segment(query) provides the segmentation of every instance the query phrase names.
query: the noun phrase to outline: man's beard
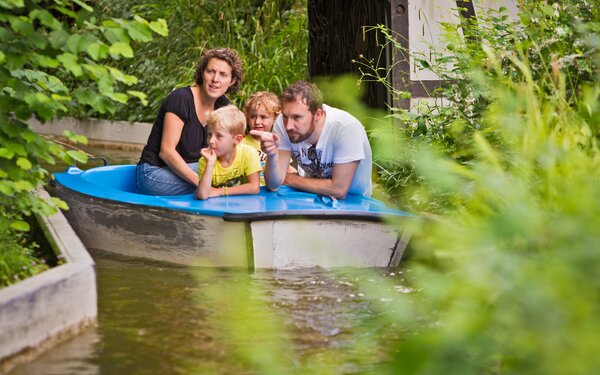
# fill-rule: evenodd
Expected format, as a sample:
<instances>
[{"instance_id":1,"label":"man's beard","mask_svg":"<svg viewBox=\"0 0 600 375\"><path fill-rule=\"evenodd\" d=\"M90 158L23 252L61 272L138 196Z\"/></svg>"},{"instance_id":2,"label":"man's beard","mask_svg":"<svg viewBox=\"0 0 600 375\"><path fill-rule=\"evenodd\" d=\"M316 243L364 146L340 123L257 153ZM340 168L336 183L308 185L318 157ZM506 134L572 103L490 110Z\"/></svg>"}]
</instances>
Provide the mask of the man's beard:
<instances>
[{"instance_id":1,"label":"man's beard","mask_svg":"<svg viewBox=\"0 0 600 375\"><path fill-rule=\"evenodd\" d=\"M288 137L290 140L290 142L295 144L300 143L304 141L310 137L313 133L315 129L314 118L314 114L311 118L311 125L309 129L306 133L303 134L295 132L293 137L288 133Z\"/></svg>"}]
</instances>

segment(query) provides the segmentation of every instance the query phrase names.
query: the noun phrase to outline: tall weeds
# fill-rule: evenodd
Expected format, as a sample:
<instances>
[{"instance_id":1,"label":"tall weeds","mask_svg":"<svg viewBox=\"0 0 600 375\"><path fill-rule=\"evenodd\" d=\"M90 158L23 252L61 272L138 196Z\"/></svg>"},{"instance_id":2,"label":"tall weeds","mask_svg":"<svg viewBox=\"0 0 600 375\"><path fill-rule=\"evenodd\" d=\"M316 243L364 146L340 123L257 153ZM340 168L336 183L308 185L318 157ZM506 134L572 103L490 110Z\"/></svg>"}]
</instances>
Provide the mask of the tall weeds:
<instances>
[{"instance_id":1,"label":"tall weeds","mask_svg":"<svg viewBox=\"0 0 600 375\"><path fill-rule=\"evenodd\" d=\"M594 39L597 34L599 14L595 2L579 1L569 3L525 1L521 3L520 18L512 20L504 8L479 10L476 19L442 23L441 27L445 30L444 52L440 52L439 44L421 53L410 52L414 60L414 69L428 68L449 84L430 94L439 98L435 103L422 103L414 112L390 107L391 115L404 125L403 135L411 141L405 146L414 151L415 145L421 143L438 147L452 159L467 163L476 155L472 154L473 133L481 131L494 146L503 144L497 136L497 129L482 119L493 99L487 85L481 85L482 79L504 78L514 81L528 80L536 84L535 94L541 97L552 96L558 89L558 75L562 73L565 105L577 105L585 86L597 82L597 66L594 59L598 47ZM411 195L410 187L423 181L412 164L378 156L375 162L380 165L379 172L380 182L405 205L415 202L417 208L422 199ZM374 60L365 59L358 62L364 80L386 82L389 73L386 67L372 65ZM391 47L397 57L408 54L397 41L401 37L382 25L371 27L369 32L377 31L386 36L383 48ZM410 97L410 93L399 91L388 85L393 97ZM436 210L439 204L431 202L429 209ZM489 57L490 50L498 57L492 61ZM407 156L405 160L414 160L414 156Z\"/></svg>"},{"instance_id":2,"label":"tall weeds","mask_svg":"<svg viewBox=\"0 0 600 375\"><path fill-rule=\"evenodd\" d=\"M600 185L594 182L600 173L600 109L598 7L588 2L561 3L523 2L519 23L512 23L497 13L479 19L478 28L470 31L475 39L461 39L456 29L449 28L452 54L438 63L452 62L452 67L429 64L455 83L440 92L449 104L416 114L396 112L406 127L401 130L403 156L391 162L409 164L414 183L391 187L405 206L433 209L440 215L434 220L423 220L415 229L412 258L407 264L414 272L414 286L420 292L397 299L397 310L388 318L414 334L402 338L390 351L390 360L385 371L456 374L474 373L583 374L596 372L600 366L597 356L600 328L600 279L595 271L600 264L600 235L596 229L600 222Z\"/></svg>"}]
</instances>

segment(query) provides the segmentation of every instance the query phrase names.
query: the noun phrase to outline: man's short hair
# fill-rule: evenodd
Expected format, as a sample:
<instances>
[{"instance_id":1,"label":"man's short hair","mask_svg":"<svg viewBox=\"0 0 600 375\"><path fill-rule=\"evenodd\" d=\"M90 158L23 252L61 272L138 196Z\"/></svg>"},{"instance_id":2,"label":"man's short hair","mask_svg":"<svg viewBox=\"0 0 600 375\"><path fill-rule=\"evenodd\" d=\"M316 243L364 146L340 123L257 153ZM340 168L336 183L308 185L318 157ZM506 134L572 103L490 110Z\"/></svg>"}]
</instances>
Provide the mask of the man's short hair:
<instances>
[{"instance_id":1,"label":"man's short hair","mask_svg":"<svg viewBox=\"0 0 600 375\"><path fill-rule=\"evenodd\" d=\"M246 127L246 119L244 113L239 110L235 105L228 105L213 111L210 115L207 122L208 129L212 131L216 129L225 130L234 136L238 134L244 135Z\"/></svg>"},{"instance_id":2,"label":"man's short hair","mask_svg":"<svg viewBox=\"0 0 600 375\"><path fill-rule=\"evenodd\" d=\"M323 97L321 92L315 83L300 80L290 85L283 91L281 99L282 102L293 102L299 99L307 105L311 113L315 113L316 110L322 108L323 102Z\"/></svg>"}]
</instances>

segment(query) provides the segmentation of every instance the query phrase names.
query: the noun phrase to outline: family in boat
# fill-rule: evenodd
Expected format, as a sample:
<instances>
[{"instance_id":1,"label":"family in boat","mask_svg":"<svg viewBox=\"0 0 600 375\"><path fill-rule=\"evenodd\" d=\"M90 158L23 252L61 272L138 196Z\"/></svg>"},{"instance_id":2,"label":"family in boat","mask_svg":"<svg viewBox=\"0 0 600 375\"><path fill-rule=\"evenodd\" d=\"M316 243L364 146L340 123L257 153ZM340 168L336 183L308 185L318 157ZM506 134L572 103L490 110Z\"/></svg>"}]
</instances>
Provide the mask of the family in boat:
<instances>
[{"instance_id":1,"label":"family in boat","mask_svg":"<svg viewBox=\"0 0 600 375\"><path fill-rule=\"evenodd\" d=\"M246 102L242 112L224 95L236 93L243 81L242 61L236 51L226 48L204 50L195 70L195 85L174 90L166 98L160 108L136 170L136 181L138 192L148 195L166 195L195 194L196 199L206 199L211 197L258 193L262 184L273 192L283 185L321 195L344 199L348 193L370 196L372 188L371 176L372 168L371 150L364 127L357 119L347 112L324 104L320 90L314 83L298 81L285 88L280 99L273 93L262 91L254 93Z\"/></svg>"},{"instance_id":2,"label":"family in boat","mask_svg":"<svg viewBox=\"0 0 600 375\"><path fill-rule=\"evenodd\" d=\"M389 225L387 220L404 220L410 214L390 208L370 197L372 162L371 149L363 125L349 113L324 104L321 93L314 83L298 81L285 88L280 98L272 93L263 91L252 94L240 110L225 96L236 92L243 81L242 65L237 52L224 48L207 50L202 55L196 68L194 85L177 89L168 94L161 106L138 164L112 167L100 167L86 171L72 170L55 175L57 196L68 202L70 219L87 247L125 255L187 265L203 264L219 267L249 267L255 269L288 269L302 267L393 267L398 265L411 234L397 225ZM226 199L210 198L235 195Z\"/></svg>"}]
</instances>

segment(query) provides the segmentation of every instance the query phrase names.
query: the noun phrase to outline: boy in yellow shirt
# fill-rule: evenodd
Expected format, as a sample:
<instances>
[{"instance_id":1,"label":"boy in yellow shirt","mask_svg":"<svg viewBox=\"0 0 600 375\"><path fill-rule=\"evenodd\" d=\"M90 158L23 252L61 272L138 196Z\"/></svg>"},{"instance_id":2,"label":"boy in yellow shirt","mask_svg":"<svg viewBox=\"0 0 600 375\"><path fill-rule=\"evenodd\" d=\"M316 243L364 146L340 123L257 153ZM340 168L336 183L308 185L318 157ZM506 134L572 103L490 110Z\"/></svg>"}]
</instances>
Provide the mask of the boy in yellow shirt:
<instances>
[{"instance_id":1,"label":"boy in yellow shirt","mask_svg":"<svg viewBox=\"0 0 600 375\"><path fill-rule=\"evenodd\" d=\"M207 121L209 147L201 149L201 156L198 167L198 172L200 179L195 198L204 200L208 198L222 196L248 194L257 194L260 189L260 182L259 173L262 169L257 151L249 146L241 143L245 133L246 121L244 114L233 105L228 105L212 112Z\"/></svg>"}]
</instances>

